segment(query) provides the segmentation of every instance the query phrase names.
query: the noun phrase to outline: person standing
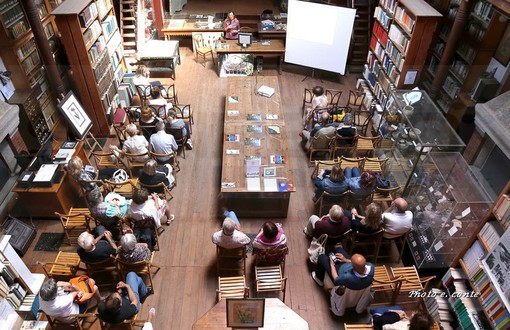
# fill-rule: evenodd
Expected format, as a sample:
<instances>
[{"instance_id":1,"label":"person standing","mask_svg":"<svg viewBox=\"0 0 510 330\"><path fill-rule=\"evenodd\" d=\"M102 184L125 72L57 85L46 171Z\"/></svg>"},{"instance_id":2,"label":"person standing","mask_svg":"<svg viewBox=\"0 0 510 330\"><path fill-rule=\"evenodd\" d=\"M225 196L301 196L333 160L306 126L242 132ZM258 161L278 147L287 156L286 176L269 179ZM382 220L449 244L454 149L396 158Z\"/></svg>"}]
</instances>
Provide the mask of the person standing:
<instances>
[{"instance_id":1,"label":"person standing","mask_svg":"<svg viewBox=\"0 0 510 330\"><path fill-rule=\"evenodd\" d=\"M223 27L225 32L225 38L231 40L235 40L238 38L238 34L240 29L240 23L238 19L235 16L234 12L229 12L226 19L225 19L223 23Z\"/></svg>"}]
</instances>

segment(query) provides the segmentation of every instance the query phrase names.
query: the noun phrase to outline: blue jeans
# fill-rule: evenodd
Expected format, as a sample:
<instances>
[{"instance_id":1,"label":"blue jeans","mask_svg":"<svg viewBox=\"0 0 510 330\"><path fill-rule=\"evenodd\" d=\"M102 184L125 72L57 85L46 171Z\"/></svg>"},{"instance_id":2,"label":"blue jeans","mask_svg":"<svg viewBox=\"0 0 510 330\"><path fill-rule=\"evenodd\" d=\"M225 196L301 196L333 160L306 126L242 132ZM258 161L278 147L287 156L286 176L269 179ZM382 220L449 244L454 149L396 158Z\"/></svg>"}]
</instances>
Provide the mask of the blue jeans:
<instances>
[{"instance_id":1,"label":"blue jeans","mask_svg":"<svg viewBox=\"0 0 510 330\"><path fill-rule=\"evenodd\" d=\"M401 310L403 309L399 306L390 306L388 307L378 307L372 308L370 309L370 313L373 315L381 315L390 310Z\"/></svg>"},{"instance_id":2,"label":"blue jeans","mask_svg":"<svg viewBox=\"0 0 510 330\"><path fill-rule=\"evenodd\" d=\"M136 296L138 303L136 307L137 313L140 307L140 298L143 297L147 296L148 292L148 290L142 278L134 272L129 272L126 277L126 284L128 284L131 288Z\"/></svg>"},{"instance_id":3,"label":"blue jeans","mask_svg":"<svg viewBox=\"0 0 510 330\"><path fill-rule=\"evenodd\" d=\"M321 254L318 258L316 270L316 277L322 281L324 281L325 273L327 272L330 277L333 281L336 279L332 278L331 272L330 261L329 255L325 254ZM350 259L351 255L346 252L343 248L337 247L336 247L334 251L335 255L336 253L340 253L343 255L348 259ZM337 262L336 261L335 266L338 274L340 267L344 264L341 262Z\"/></svg>"},{"instance_id":4,"label":"blue jeans","mask_svg":"<svg viewBox=\"0 0 510 330\"><path fill-rule=\"evenodd\" d=\"M358 177L362 176L361 175L361 172L359 168L355 167L351 168L350 167L346 167L344 170L344 172L345 178Z\"/></svg>"},{"instance_id":5,"label":"blue jeans","mask_svg":"<svg viewBox=\"0 0 510 330\"><path fill-rule=\"evenodd\" d=\"M240 223L234 211L225 211L223 214L225 218L230 218L236 225L240 226Z\"/></svg>"}]
</instances>

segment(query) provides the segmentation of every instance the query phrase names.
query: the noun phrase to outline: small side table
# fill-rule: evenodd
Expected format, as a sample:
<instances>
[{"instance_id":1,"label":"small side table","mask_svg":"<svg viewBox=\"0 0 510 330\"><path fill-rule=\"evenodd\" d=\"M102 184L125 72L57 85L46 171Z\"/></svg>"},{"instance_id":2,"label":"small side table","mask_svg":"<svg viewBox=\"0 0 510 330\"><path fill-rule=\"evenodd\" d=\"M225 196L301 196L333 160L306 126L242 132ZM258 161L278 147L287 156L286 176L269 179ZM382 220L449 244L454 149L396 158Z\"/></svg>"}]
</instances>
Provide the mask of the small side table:
<instances>
[{"instance_id":1,"label":"small side table","mask_svg":"<svg viewBox=\"0 0 510 330\"><path fill-rule=\"evenodd\" d=\"M179 41L171 40L149 40L140 52L139 57L140 62L148 68L151 73L171 73L171 78L175 80L175 71L176 65L181 63L180 60Z\"/></svg>"}]
</instances>

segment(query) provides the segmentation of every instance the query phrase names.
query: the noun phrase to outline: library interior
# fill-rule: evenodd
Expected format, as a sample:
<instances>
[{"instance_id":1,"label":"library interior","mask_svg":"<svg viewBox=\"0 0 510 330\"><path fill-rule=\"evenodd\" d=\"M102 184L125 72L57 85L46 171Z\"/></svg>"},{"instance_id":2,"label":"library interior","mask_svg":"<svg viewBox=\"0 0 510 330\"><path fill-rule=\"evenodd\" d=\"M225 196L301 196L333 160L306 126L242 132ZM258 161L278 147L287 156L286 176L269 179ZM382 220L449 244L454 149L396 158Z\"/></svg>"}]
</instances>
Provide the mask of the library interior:
<instances>
[{"instance_id":1,"label":"library interior","mask_svg":"<svg viewBox=\"0 0 510 330\"><path fill-rule=\"evenodd\" d=\"M200 0L2 0L0 4L0 329L9 329L273 329L510 329L510 18L508 0L268 0L250 1Z\"/></svg>"}]
</instances>

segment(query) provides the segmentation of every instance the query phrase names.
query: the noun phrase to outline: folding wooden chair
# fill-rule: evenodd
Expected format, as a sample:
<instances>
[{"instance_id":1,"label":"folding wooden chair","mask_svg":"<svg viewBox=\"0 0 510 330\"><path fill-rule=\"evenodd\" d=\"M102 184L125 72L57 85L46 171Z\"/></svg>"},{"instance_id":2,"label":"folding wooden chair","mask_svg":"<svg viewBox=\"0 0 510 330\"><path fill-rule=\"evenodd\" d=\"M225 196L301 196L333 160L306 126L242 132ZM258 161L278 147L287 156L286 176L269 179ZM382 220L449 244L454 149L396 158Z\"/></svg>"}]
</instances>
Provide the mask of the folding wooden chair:
<instances>
[{"instance_id":1,"label":"folding wooden chair","mask_svg":"<svg viewBox=\"0 0 510 330\"><path fill-rule=\"evenodd\" d=\"M246 275L246 261L247 257L246 250L246 245L238 248L228 249L218 246L216 247L217 257L217 271L219 276L223 276L242 275Z\"/></svg>"},{"instance_id":2,"label":"folding wooden chair","mask_svg":"<svg viewBox=\"0 0 510 330\"><path fill-rule=\"evenodd\" d=\"M316 160L314 164L314 169L312 173L311 178L313 180L321 173L325 170L328 169L332 170L331 169L333 166L338 165L340 166L340 161L334 160L330 160L320 161Z\"/></svg>"},{"instance_id":3,"label":"folding wooden chair","mask_svg":"<svg viewBox=\"0 0 510 330\"><path fill-rule=\"evenodd\" d=\"M353 232L348 238L347 244L349 253L351 256L357 247L368 247L363 254L365 258L372 257L373 262L376 263L378 257L382 239L384 233L384 229L380 229L380 230L373 233L368 234L359 232ZM370 253L371 250L374 253Z\"/></svg>"},{"instance_id":4,"label":"folding wooden chair","mask_svg":"<svg viewBox=\"0 0 510 330\"><path fill-rule=\"evenodd\" d=\"M283 276L281 266L269 266L265 267L259 266L255 266L255 280L257 297L259 293L266 292L283 292L283 297L282 301L285 301L286 286L286 282L287 278Z\"/></svg>"},{"instance_id":5,"label":"folding wooden chair","mask_svg":"<svg viewBox=\"0 0 510 330\"><path fill-rule=\"evenodd\" d=\"M248 298L249 294L249 288L246 286L245 275L240 276L228 277L218 277L217 301L228 298Z\"/></svg>"},{"instance_id":6,"label":"folding wooden chair","mask_svg":"<svg viewBox=\"0 0 510 330\"><path fill-rule=\"evenodd\" d=\"M149 261L141 261L133 263L128 263L121 260L117 257L115 260L116 264L116 268L121 280L125 282L126 275L132 271L143 277L144 276L148 277L149 282L146 287L153 289L151 291L155 292L153 281L153 276L160 270L160 266L152 262L153 261L155 253L153 250L151 257Z\"/></svg>"},{"instance_id":7,"label":"folding wooden chair","mask_svg":"<svg viewBox=\"0 0 510 330\"><path fill-rule=\"evenodd\" d=\"M55 213L59 218L62 225L65 237L69 245L77 243L77 239L80 234L85 231L91 231L88 215L89 217L90 213L89 208L77 208L73 207L68 214L61 214L55 211Z\"/></svg>"},{"instance_id":8,"label":"folding wooden chair","mask_svg":"<svg viewBox=\"0 0 510 330\"><path fill-rule=\"evenodd\" d=\"M45 317L49 324L51 329L53 330L72 327L73 328L77 328L81 330L90 329L97 320L98 320L97 315L92 313L76 314L69 315L70 318L74 318L74 321L71 323L67 323L62 321L56 317L50 316L43 311L41 309L40 312Z\"/></svg>"},{"instance_id":9,"label":"folding wooden chair","mask_svg":"<svg viewBox=\"0 0 510 330\"><path fill-rule=\"evenodd\" d=\"M65 278L66 280L76 276L77 272L84 269L80 267L80 258L78 254L74 252L67 252L59 251L54 261L45 263L41 262L37 262L37 264L41 265L45 274L49 278Z\"/></svg>"}]
</instances>

